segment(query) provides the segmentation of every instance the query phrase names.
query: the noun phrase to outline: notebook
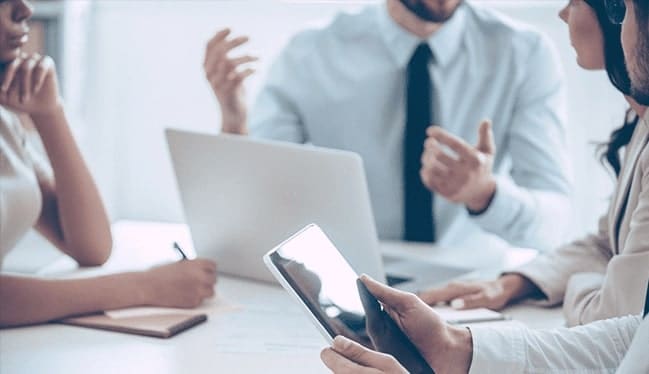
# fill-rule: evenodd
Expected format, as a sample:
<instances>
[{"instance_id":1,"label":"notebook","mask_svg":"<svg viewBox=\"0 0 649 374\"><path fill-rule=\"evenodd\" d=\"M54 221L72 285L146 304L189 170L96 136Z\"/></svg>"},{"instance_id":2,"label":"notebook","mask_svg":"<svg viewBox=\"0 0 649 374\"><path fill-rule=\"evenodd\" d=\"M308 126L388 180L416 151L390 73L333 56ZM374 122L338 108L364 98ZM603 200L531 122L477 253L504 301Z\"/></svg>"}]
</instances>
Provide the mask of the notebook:
<instances>
[{"instance_id":1,"label":"notebook","mask_svg":"<svg viewBox=\"0 0 649 374\"><path fill-rule=\"evenodd\" d=\"M433 308L435 311L442 319L451 324L463 325L488 322L503 321L509 320L509 317L498 312L484 308L461 310L457 310L448 306L434 306Z\"/></svg>"},{"instance_id":2,"label":"notebook","mask_svg":"<svg viewBox=\"0 0 649 374\"><path fill-rule=\"evenodd\" d=\"M133 308L128 310L100 313L67 318L56 322L62 324L106 330L161 338L168 338L207 320L207 314L170 312L166 313L157 312L152 310L157 308Z\"/></svg>"}]
</instances>

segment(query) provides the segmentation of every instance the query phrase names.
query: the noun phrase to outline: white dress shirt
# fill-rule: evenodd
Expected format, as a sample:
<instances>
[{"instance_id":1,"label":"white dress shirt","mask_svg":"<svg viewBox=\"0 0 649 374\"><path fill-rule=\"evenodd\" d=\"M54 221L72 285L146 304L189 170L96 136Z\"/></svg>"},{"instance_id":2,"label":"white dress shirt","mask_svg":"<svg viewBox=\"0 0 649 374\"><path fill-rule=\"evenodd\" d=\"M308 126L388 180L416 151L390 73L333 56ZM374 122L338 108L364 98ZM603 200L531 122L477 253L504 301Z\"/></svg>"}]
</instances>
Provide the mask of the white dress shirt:
<instances>
[{"instance_id":1,"label":"white dress shirt","mask_svg":"<svg viewBox=\"0 0 649 374\"><path fill-rule=\"evenodd\" d=\"M534 330L516 327L496 329L492 327L472 327L473 355L469 373L506 373L510 374L527 373L541 374L548 373L587 373L592 374L601 373L642 374L649 373L649 359L647 355L649 344L649 318L642 321L640 316L627 316L619 318L598 321L583 326L550 330Z\"/></svg>"},{"instance_id":2,"label":"white dress shirt","mask_svg":"<svg viewBox=\"0 0 649 374\"><path fill-rule=\"evenodd\" d=\"M438 244L471 246L502 245L500 237L516 245L545 249L554 247L562 238L561 228L569 227L570 211L564 120L564 86L556 53L546 38L531 28L508 19L494 11L464 3L447 23L427 40L437 61L429 66L433 83L433 115L437 124L472 144L476 144L479 124L485 117L493 120L497 153L494 170L497 175L497 192L488 210L480 216L470 216L464 206L452 203L437 195L434 199L434 213ZM326 28L303 31L293 38L274 63L250 115L250 132L254 136L354 151L360 154L364 161L378 233L382 239L403 239L403 134L405 126L405 80L408 61L421 40L403 29L389 16L386 4L366 7L361 13L339 15Z\"/></svg>"}]
</instances>

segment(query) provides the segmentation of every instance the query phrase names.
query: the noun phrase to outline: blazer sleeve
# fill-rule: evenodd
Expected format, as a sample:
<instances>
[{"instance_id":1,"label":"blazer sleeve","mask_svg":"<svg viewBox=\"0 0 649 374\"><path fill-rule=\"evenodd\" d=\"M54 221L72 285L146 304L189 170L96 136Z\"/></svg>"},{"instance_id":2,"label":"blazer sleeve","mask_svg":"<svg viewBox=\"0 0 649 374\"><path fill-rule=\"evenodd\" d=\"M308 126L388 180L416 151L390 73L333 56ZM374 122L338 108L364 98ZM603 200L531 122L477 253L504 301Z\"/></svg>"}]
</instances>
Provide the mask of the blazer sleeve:
<instances>
[{"instance_id":1,"label":"blazer sleeve","mask_svg":"<svg viewBox=\"0 0 649 374\"><path fill-rule=\"evenodd\" d=\"M564 312L569 325L582 324L611 317L629 314L640 314L643 309L644 299L649 273L649 152L646 148L638 163L636 173L641 173L641 179L634 179L634 183L640 181L640 189L637 205L633 207L629 206L627 210L631 209L630 228L624 243L621 243L620 253L612 258L608 264L604 275L595 275L587 273L575 275L570 279L564 301Z\"/></svg>"},{"instance_id":2,"label":"blazer sleeve","mask_svg":"<svg viewBox=\"0 0 649 374\"><path fill-rule=\"evenodd\" d=\"M553 306L562 302L570 279L573 274L586 272L602 276L606 272L607 266L612 256L610 246L607 215L600 217L598 232L559 248L555 251L544 253L531 262L508 273L520 274L534 283L544 293L544 298L537 302L542 305Z\"/></svg>"}]
</instances>

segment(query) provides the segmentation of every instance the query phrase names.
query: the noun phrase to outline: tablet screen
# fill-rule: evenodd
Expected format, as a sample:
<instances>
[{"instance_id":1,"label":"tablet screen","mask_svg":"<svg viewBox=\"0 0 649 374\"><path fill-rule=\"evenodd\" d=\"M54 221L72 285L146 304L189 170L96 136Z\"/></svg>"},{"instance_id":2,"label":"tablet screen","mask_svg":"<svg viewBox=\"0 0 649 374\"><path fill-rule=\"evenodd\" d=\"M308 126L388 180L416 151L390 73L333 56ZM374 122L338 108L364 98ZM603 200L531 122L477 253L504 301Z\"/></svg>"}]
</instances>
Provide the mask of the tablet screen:
<instances>
[{"instance_id":1,"label":"tablet screen","mask_svg":"<svg viewBox=\"0 0 649 374\"><path fill-rule=\"evenodd\" d=\"M362 283L357 282L358 276L348 263L323 232L316 225L312 225L281 245L269 254L268 258L291 288L295 292L332 339L337 335L343 335L369 348L394 355L411 373L433 373L414 346L387 314L373 296L367 291Z\"/></svg>"}]
</instances>

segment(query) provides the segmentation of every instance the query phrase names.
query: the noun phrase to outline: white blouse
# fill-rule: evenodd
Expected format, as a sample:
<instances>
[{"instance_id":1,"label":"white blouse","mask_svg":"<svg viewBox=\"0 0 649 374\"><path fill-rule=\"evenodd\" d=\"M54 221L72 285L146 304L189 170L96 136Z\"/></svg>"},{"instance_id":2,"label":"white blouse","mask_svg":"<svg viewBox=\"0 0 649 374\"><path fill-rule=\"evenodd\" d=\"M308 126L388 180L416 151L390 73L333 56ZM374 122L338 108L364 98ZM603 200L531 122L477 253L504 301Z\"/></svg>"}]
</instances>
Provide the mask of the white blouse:
<instances>
[{"instance_id":1,"label":"white blouse","mask_svg":"<svg viewBox=\"0 0 649 374\"><path fill-rule=\"evenodd\" d=\"M581 373L598 374L613 373L644 374L649 373L649 360L646 353L649 340L649 319L642 320L640 316L626 316L618 318L603 320L572 328L562 328L551 330L535 330L524 328L511 327L498 329L485 327L471 328L473 339L473 353L470 374L477 373L483 374L496 373L523 374Z\"/></svg>"},{"instance_id":2,"label":"white blouse","mask_svg":"<svg viewBox=\"0 0 649 374\"><path fill-rule=\"evenodd\" d=\"M38 155L37 146L29 132L24 128L18 116L0 105L0 266L2 260L28 230L34 226L40 214L42 206L42 197L39 185L39 176L42 172L42 156Z\"/></svg>"}]
</instances>

